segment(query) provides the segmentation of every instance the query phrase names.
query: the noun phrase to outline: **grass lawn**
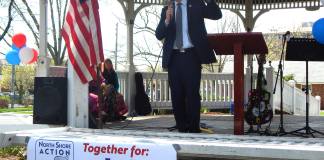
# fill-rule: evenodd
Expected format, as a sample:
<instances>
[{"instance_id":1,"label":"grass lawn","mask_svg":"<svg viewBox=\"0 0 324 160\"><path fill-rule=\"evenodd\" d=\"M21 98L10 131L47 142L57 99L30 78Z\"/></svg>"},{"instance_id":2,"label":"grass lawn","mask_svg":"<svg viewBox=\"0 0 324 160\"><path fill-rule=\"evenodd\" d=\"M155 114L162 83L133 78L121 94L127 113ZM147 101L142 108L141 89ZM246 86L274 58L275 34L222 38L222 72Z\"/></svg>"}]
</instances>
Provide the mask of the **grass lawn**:
<instances>
[{"instance_id":1,"label":"grass lawn","mask_svg":"<svg viewBox=\"0 0 324 160\"><path fill-rule=\"evenodd\" d=\"M324 116L324 111L320 111L320 116Z\"/></svg>"},{"instance_id":2,"label":"grass lawn","mask_svg":"<svg viewBox=\"0 0 324 160\"><path fill-rule=\"evenodd\" d=\"M11 108L0 109L0 113L11 112L19 113L24 114L32 114L33 108L32 106L28 106L28 107Z\"/></svg>"},{"instance_id":3,"label":"grass lawn","mask_svg":"<svg viewBox=\"0 0 324 160\"><path fill-rule=\"evenodd\" d=\"M24 157L24 152L26 151L26 147L18 146L10 146L12 147L0 148L0 160L22 160L26 159Z\"/></svg>"}]
</instances>

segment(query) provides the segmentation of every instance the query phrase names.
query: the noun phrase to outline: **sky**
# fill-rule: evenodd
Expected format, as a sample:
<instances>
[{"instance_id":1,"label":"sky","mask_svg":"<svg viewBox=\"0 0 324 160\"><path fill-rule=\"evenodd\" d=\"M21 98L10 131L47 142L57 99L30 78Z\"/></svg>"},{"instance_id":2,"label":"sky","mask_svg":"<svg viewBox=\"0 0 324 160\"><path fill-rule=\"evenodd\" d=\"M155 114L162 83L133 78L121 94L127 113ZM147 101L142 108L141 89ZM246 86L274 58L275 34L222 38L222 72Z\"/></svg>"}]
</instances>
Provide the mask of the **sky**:
<instances>
[{"instance_id":1,"label":"sky","mask_svg":"<svg viewBox=\"0 0 324 160\"><path fill-rule=\"evenodd\" d=\"M320 10L314 11L306 11L305 9L275 10L266 13L261 16L258 20L255 26L254 31L268 33L272 30L276 30L279 32L293 31L300 27L303 22L314 22L319 19L324 17L324 10L323 6ZM120 23L119 26L119 37L118 41L119 53L117 54L126 54L126 29L125 25L121 24L121 19L124 19L124 14L120 5L116 0L109 0L105 1L100 1L100 10L102 30L103 44L105 50L105 54L110 57L114 54L111 52L115 50L115 45L116 23ZM214 26L217 26L217 22L213 21L206 20L206 28L209 33L216 33L217 31ZM23 32L27 29L20 27L23 25L16 25L20 22L16 22L12 29L16 33ZM232 13L223 9L224 18L233 17L237 17ZM146 36L148 41L152 42L157 43L157 41L153 35L148 35L150 36ZM138 43L142 41L144 36L135 36L134 39L135 43ZM7 15L7 11L2 9L0 12L0 16L2 17ZM0 42L0 52L5 48L1 47L3 42ZM32 47L34 47L32 42L27 42ZM154 45L152 48L156 48L158 46ZM0 59L4 58L1 54ZM136 24L138 18L135 21ZM154 24L152 27L156 27Z\"/></svg>"},{"instance_id":2,"label":"sky","mask_svg":"<svg viewBox=\"0 0 324 160\"><path fill-rule=\"evenodd\" d=\"M320 10L314 11L306 11L306 9L295 9L275 10L268 12L264 14L258 19L254 29L255 32L259 32L268 33L273 30L277 30L279 32L293 31L300 27L303 22L314 22L319 19L324 17L324 10L323 6ZM120 5L117 1L109 1L101 4L101 9L105 12L101 12L101 16L105 17L102 22L103 28L102 27L104 38L103 42L105 47L109 52L115 50L115 24L119 22L117 17L123 18L124 14ZM216 33L217 31L214 26L217 26L217 22L213 21L206 20L206 28L209 33ZM119 38L118 43L126 43L126 28L119 24L119 35L123 38ZM223 10L224 18L233 17L237 17L233 13L225 10ZM135 38L135 41L141 41L142 36L139 38ZM121 50L126 51L126 45L124 45ZM105 53L111 56L114 53L108 52ZM156 41L154 35L152 41ZM239 20L240 24L242 22ZM241 29L242 31L245 29Z\"/></svg>"}]
</instances>

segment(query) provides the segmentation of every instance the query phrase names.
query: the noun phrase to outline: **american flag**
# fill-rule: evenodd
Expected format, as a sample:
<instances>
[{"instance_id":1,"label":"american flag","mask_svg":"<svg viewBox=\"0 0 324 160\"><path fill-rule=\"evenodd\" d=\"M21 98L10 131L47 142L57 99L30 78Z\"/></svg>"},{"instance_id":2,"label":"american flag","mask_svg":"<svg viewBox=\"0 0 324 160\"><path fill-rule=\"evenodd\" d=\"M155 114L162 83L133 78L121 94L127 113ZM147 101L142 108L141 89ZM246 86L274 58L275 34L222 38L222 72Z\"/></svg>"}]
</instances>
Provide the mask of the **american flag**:
<instances>
[{"instance_id":1,"label":"american flag","mask_svg":"<svg viewBox=\"0 0 324 160\"><path fill-rule=\"evenodd\" d=\"M96 73L95 69L96 65L104 61L102 42L100 23L99 11L99 7L98 0L70 0L69 4L69 8L66 17L65 22L62 29L62 35L65 41L70 61L73 67L80 79L82 83L86 83L96 78Z\"/></svg>"}]
</instances>

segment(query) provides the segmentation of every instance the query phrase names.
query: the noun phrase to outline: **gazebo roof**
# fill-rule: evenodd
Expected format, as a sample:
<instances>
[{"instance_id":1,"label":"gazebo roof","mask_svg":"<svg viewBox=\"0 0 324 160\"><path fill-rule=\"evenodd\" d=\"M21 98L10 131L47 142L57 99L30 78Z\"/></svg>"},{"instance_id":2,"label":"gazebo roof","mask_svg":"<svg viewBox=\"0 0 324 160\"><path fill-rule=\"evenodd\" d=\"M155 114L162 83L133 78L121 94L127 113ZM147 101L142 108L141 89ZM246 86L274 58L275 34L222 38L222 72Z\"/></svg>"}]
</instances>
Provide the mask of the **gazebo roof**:
<instances>
[{"instance_id":1,"label":"gazebo roof","mask_svg":"<svg viewBox=\"0 0 324 160\"><path fill-rule=\"evenodd\" d=\"M278 9L299 8L307 8L311 9L315 8L315 9L319 8L321 4L320 1L321 0L215 0L219 5L221 9L238 10L245 10L247 5L251 4L251 1L253 6L253 10L262 10L267 9L265 10ZM169 0L134 0L135 3L146 4L153 4L160 5L167 4L165 3Z\"/></svg>"}]
</instances>

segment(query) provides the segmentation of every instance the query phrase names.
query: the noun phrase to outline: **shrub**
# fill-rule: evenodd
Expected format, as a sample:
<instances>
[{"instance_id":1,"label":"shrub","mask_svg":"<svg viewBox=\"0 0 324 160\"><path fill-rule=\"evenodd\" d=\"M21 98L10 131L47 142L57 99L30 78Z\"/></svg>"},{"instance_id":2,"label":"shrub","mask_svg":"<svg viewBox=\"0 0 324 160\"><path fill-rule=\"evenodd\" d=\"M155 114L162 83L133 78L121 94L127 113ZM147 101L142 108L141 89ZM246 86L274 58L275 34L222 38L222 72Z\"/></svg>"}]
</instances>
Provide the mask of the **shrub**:
<instances>
[{"instance_id":1,"label":"shrub","mask_svg":"<svg viewBox=\"0 0 324 160\"><path fill-rule=\"evenodd\" d=\"M10 146L12 147L0 148L0 157L15 156L19 157L19 160L24 160L25 158L26 147L18 146Z\"/></svg>"},{"instance_id":2,"label":"shrub","mask_svg":"<svg viewBox=\"0 0 324 160\"><path fill-rule=\"evenodd\" d=\"M8 96L0 96L0 108L8 108L8 106L10 102L10 97Z\"/></svg>"}]
</instances>

